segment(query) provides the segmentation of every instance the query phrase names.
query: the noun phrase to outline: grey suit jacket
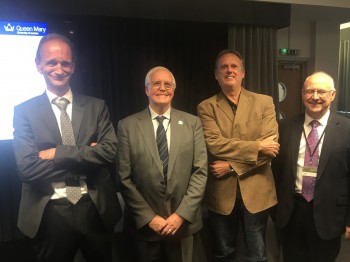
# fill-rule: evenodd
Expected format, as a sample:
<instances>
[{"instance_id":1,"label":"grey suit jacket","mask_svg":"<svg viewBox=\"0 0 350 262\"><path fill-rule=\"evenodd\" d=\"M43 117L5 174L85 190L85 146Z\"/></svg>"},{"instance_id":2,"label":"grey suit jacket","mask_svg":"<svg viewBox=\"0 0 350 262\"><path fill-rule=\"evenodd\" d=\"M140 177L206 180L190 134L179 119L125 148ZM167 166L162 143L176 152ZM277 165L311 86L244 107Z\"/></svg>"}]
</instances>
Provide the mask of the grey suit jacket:
<instances>
[{"instance_id":1,"label":"grey suit jacket","mask_svg":"<svg viewBox=\"0 0 350 262\"><path fill-rule=\"evenodd\" d=\"M171 131L167 187L163 181L162 168L156 144L154 130L149 110L147 107L145 110L130 116L120 121L118 125L118 146L119 174L122 185L122 194L126 203L126 227L134 237L145 240L158 240L159 236L149 228L148 223L157 215L166 218L175 212L186 220L175 236L179 237L188 236L198 231L202 226L202 220L200 204L204 193L207 176L207 154L200 120L195 116L172 108L170 121Z\"/></svg>"},{"instance_id":2,"label":"grey suit jacket","mask_svg":"<svg viewBox=\"0 0 350 262\"><path fill-rule=\"evenodd\" d=\"M14 136L13 145L19 176L22 181L22 193L19 212L18 223L19 229L26 235L33 238L38 231L45 207L54 192L51 182L63 182L66 174L79 175L85 175L87 179L88 192L97 208L106 227L112 228L121 216L121 209L116 197L116 191L109 170L109 164L115 161L117 142L114 129L109 119L109 114L105 102L99 99L74 94L72 109L72 122L76 146L63 146L58 124L46 93L39 96L31 99L15 107L14 116ZM56 148L55 160L43 160L38 157L38 152L49 148ZM93 142L98 142L95 147L88 146Z\"/></svg>"},{"instance_id":3,"label":"grey suit jacket","mask_svg":"<svg viewBox=\"0 0 350 262\"><path fill-rule=\"evenodd\" d=\"M345 232L345 225L350 226L350 124L350 120L335 114L331 114L325 132L324 139L317 172L313 205L313 216L317 232L322 239L329 239L338 237ZM302 114L291 118L282 120L279 124L280 140L280 153L272 162L273 173L275 178L278 201L275 217L276 225L282 228L287 224L292 213L295 195L295 183L300 142L303 128L304 118L305 114Z\"/></svg>"}]
</instances>

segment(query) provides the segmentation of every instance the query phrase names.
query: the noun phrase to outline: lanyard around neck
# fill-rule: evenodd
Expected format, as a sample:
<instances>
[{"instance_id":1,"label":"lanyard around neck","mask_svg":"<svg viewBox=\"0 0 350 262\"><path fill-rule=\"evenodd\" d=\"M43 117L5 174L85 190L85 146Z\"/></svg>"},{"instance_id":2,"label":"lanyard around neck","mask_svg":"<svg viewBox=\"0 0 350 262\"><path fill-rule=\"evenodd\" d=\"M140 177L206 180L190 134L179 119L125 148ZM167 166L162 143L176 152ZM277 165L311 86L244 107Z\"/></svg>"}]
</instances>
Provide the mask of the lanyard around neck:
<instances>
[{"instance_id":1,"label":"lanyard around neck","mask_svg":"<svg viewBox=\"0 0 350 262\"><path fill-rule=\"evenodd\" d=\"M313 158L314 155L324 135L326 130L326 127L324 130L321 135L321 136L318 141L313 151L314 152L311 152L311 148L309 144L306 136L305 130L303 127L303 132L305 139L307 147L308 150L311 158ZM311 129L310 133L312 131ZM317 129L316 130L317 132Z\"/></svg>"}]
</instances>

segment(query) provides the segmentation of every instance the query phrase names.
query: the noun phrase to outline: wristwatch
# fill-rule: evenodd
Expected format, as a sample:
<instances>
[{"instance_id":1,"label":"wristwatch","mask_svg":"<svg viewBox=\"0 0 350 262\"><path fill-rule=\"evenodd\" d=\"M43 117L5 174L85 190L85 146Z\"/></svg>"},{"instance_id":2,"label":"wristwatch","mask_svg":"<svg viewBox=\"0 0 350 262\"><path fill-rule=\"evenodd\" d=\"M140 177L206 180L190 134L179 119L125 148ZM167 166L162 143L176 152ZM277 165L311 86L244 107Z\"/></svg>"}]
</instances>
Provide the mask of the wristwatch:
<instances>
[{"instance_id":1,"label":"wristwatch","mask_svg":"<svg viewBox=\"0 0 350 262\"><path fill-rule=\"evenodd\" d=\"M229 165L230 170L228 171L231 173L235 172L233 168Z\"/></svg>"}]
</instances>

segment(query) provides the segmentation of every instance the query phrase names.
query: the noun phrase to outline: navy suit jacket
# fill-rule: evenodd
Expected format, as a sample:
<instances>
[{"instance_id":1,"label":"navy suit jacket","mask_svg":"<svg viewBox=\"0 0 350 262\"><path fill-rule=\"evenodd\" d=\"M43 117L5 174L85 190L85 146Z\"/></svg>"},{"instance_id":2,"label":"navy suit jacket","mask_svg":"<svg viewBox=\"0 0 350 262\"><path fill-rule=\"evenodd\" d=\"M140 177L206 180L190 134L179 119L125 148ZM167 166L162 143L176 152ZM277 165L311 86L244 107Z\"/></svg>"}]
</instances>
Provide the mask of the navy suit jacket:
<instances>
[{"instance_id":1,"label":"navy suit jacket","mask_svg":"<svg viewBox=\"0 0 350 262\"><path fill-rule=\"evenodd\" d=\"M345 232L345 225L350 226L350 214L349 210L350 198L350 120L336 114L331 114L326 129L317 173L313 204L313 212L316 229L319 236L324 239L330 239L339 236ZM276 210L275 219L277 226L283 228L288 222L292 213L295 195L295 183L297 168L297 162L305 115L301 114L292 118L280 121L279 126L279 133L280 153L272 162L272 167L276 185L278 204Z\"/></svg>"},{"instance_id":2,"label":"navy suit jacket","mask_svg":"<svg viewBox=\"0 0 350 262\"><path fill-rule=\"evenodd\" d=\"M115 161L117 146L116 134L110 121L107 107L104 101L96 98L74 94L72 108L72 122L76 146L69 146L63 145L57 121L46 92L15 107L14 116L14 136L13 145L19 176L22 182L22 193L19 211L18 224L19 229L26 235L32 238L37 234L45 207L55 191L52 186L52 182L63 182L67 172L73 175L86 176L87 180L88 192L98 211L106 227L111 229L121 216L121 210L116 194L116 190L109 171L109 165ZM39 151L56 147L54 160L41 160L38 155ZM92 142L97 142L96 146L90 147Z\"/></svg>"}]
</instances>

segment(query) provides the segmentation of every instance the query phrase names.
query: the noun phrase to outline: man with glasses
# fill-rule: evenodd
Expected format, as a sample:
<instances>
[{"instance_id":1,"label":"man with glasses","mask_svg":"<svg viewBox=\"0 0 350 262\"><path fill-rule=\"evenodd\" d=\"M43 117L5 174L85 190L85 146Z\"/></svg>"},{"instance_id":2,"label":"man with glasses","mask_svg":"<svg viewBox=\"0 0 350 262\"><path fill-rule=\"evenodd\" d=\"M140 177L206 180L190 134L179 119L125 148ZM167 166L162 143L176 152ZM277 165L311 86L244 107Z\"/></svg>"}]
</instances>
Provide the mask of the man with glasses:
<instances>
[{"instance_id":1,"label":"man with glasses","mask_svg":"<svg viewBox=\"0 0 350 262\"><path fill-rule=\"evenodd\" d=\"M350 120L330 112L330 106L336 95L333 78L324 72L317 72L306 78L301 94L303 103L305 107L305 113L283 120L279 123L280 145L280 154L273 160L272 165L276 186L278 201L275 217L276 224L281 229L283 258L283 262L328 262L335 261L340 249L341 240L340 236L345 233L345 238L350 240L350 214L349 210L350 196Z\"/></svg>"},{"instance_id":2,"label":"man with glasses","mask_svg":"<svg viewBox=\"0 0 350 262\"><path fill-rule=\"evenodd\" d=\"M155 67L148 72L145 79L145 92L149 99L149 106L145 109L120 121L118 125L118 136L119 174L122 186L122 192L126 205L125 212L126 230L134 240L133 249L136 261L182 261L186 262L199 261L206 261L194 247L200 247L198 231L202 228L202 220L200 204L204 193L207 177L207 153L201 123L198 117L175 109L170 105L174 96L176 85L173 74L165 67Z\"/></svg>"}]
</instances>

